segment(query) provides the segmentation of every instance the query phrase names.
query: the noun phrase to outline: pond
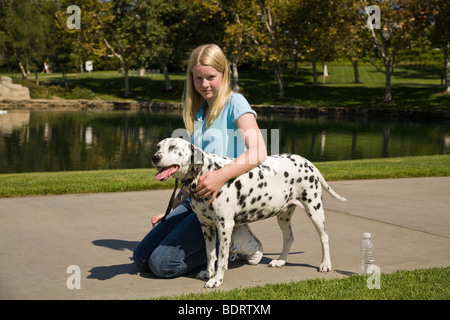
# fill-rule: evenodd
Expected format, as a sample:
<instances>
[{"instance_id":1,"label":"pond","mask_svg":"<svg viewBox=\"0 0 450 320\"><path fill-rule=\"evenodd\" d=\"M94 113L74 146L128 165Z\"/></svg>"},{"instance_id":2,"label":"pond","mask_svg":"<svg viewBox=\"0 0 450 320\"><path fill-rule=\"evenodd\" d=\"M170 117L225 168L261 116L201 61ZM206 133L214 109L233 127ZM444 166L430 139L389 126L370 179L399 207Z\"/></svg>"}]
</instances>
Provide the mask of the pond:
<instances>
[{"instance_id":1,"label":"pond","mask_svg":"<svg viewBox=\"0 0 450 320\"><path fill-rule=\"evenodd\" d=\"M180 111L170 112L145 110L135 111L57 111L9 110L0 112L0 173L10 173L130 168L145 168L152 167L151 158L159 141L170 136L174 130L184 127ZM339 120L327 118L301 118L277 114L258 115L258 125L267 133L268 151L273 147L281 153L293 153L302 155L314 162L389 157L448 154L450 146L450 132L448 123L443 122L423 123L415 121L382 121L362 119Z\"/></svg>"}]
</instances>

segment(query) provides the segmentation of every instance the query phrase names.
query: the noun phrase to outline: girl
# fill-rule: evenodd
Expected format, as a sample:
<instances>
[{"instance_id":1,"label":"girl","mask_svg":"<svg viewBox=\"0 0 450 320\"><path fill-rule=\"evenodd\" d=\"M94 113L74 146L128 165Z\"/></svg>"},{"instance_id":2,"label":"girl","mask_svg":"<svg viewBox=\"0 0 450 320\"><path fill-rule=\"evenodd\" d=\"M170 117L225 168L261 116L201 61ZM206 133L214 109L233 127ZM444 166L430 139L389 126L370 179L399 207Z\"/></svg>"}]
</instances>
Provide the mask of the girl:
<instances>
[{"instance_id":1,"label":"girl","mask_svg":"<svg viewBox=\"0 0 450 320\"><path fill-rule=\"evenodd\" d=\"M217 194L225 182L250 170L263 162L267 156L265 144L256 121L256 114L242 95L232 92L230 88L230 70L229 65L221 49L213 43L197 47L191 54L188 65L183 114L184 123L191 136L191 142L205 151L235 158L233 162L223 168L209 172L200 178L196 191L201 198L209 198L209 203L213 202ZM134 261L140 271L152 271L155 275L165 278L177 277L187 272L198 271L206 264L206 253L204 240L200 225L188 199L174 209L163 224L159 222L164 214L152 217L153 228L134 251ZM231 250L243 257L251 264L257 264L262 257L262 246L258 239L252 234L249 227L245 225L238 228L233 232Z\"/></svg>"}]
</instances>

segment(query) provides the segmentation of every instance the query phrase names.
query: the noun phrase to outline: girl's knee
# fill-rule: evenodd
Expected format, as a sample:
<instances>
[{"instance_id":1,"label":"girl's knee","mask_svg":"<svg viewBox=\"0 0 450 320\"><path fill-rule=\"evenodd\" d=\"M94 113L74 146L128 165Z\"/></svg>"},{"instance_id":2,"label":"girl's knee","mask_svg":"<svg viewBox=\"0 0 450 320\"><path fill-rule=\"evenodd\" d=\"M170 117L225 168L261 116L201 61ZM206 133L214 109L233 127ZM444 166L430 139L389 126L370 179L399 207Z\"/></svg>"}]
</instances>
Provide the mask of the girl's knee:
<instances>
[{"instance_id":1,"label":"girl's knee","mask_svg":"<svg viewBox=\"0 0 450 320\"><path fill-rule=\"evenodd\" d=\"M179 251L174 248L171 250L162 250L165 252L162 252L157 247L150 257L148 261L148 267L152 273L159 277L168 279L177 277L183 275L186 271L186 265L183 256Z\"/></svg>"}]
</instances>

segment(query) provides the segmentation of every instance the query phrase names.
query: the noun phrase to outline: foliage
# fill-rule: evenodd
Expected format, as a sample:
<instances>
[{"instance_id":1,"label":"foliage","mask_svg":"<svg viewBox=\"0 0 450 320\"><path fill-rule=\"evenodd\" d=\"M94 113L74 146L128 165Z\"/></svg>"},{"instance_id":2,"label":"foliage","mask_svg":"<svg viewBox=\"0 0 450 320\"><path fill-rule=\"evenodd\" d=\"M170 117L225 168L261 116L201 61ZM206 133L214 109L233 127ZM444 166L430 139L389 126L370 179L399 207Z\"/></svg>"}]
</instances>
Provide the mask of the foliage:
<instances>
[{"instance_id":1,"label":"foliage","mask_svg":"<svg viewBox=\"0 0 450 320\"><path fill-rule=\"evenodd\" d=\"M450 69L448 61L449 44L448 25L449 7L446 0L400 0L375 2L381 8L381 30L366 28L367 15L364 8L370 3L362 0L294 0L218 0L214 1L198 0L167 1L161 0L114 0L110 1L90 0L5 0L0 2L0 63L6 66L10 71L20 66L24 79L29 70L38 72L44 60L50 61L55 71L82 70L85 61L90 58L98 65L102 65L104 60L115 61L110 57L115 56L120 62L125 81L124 97L129 95L128 71L133 68L147 68L157 66L162 69L165 76L165 91L173 88L169 75L169 69L184 70L189 53L193 48L202 43L216 43L222 46L232 64L235 89L239 89L237 68L249 66L273 70L278 87L278 100L286 98L286 70L293 66L296 74L298 63L305 61L312 62L314 85L318 85L316 63L347 57L353 62L356 83L358 81L358 61L367 60L386 74L385 101L392 101L390 78L402 50L440 48L444 51L446 71L444 78L448 89ZM66 23L69 16L66 10L71 3L81 7L81 29L68 30Z\"/></svg>"}]
</instances>

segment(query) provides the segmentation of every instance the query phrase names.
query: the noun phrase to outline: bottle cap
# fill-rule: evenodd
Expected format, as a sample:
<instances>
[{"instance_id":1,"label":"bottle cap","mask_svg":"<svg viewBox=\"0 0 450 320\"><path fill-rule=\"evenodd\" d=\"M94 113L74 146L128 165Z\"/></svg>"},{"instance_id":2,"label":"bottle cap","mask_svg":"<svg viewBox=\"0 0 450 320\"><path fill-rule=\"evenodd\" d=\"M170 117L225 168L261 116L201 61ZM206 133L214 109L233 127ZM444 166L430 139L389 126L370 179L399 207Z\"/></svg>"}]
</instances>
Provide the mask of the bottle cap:
<instances>
[{"instance_id":1,"label":"bottle cap","mask_svg":"<svg viewBox=\"0 0 450 320\"><path fill-rule=\"evenodd\" d=\"M364 238L367 239L371 238L371 233L364 233Z\"/></svg>"}]
</instances>

